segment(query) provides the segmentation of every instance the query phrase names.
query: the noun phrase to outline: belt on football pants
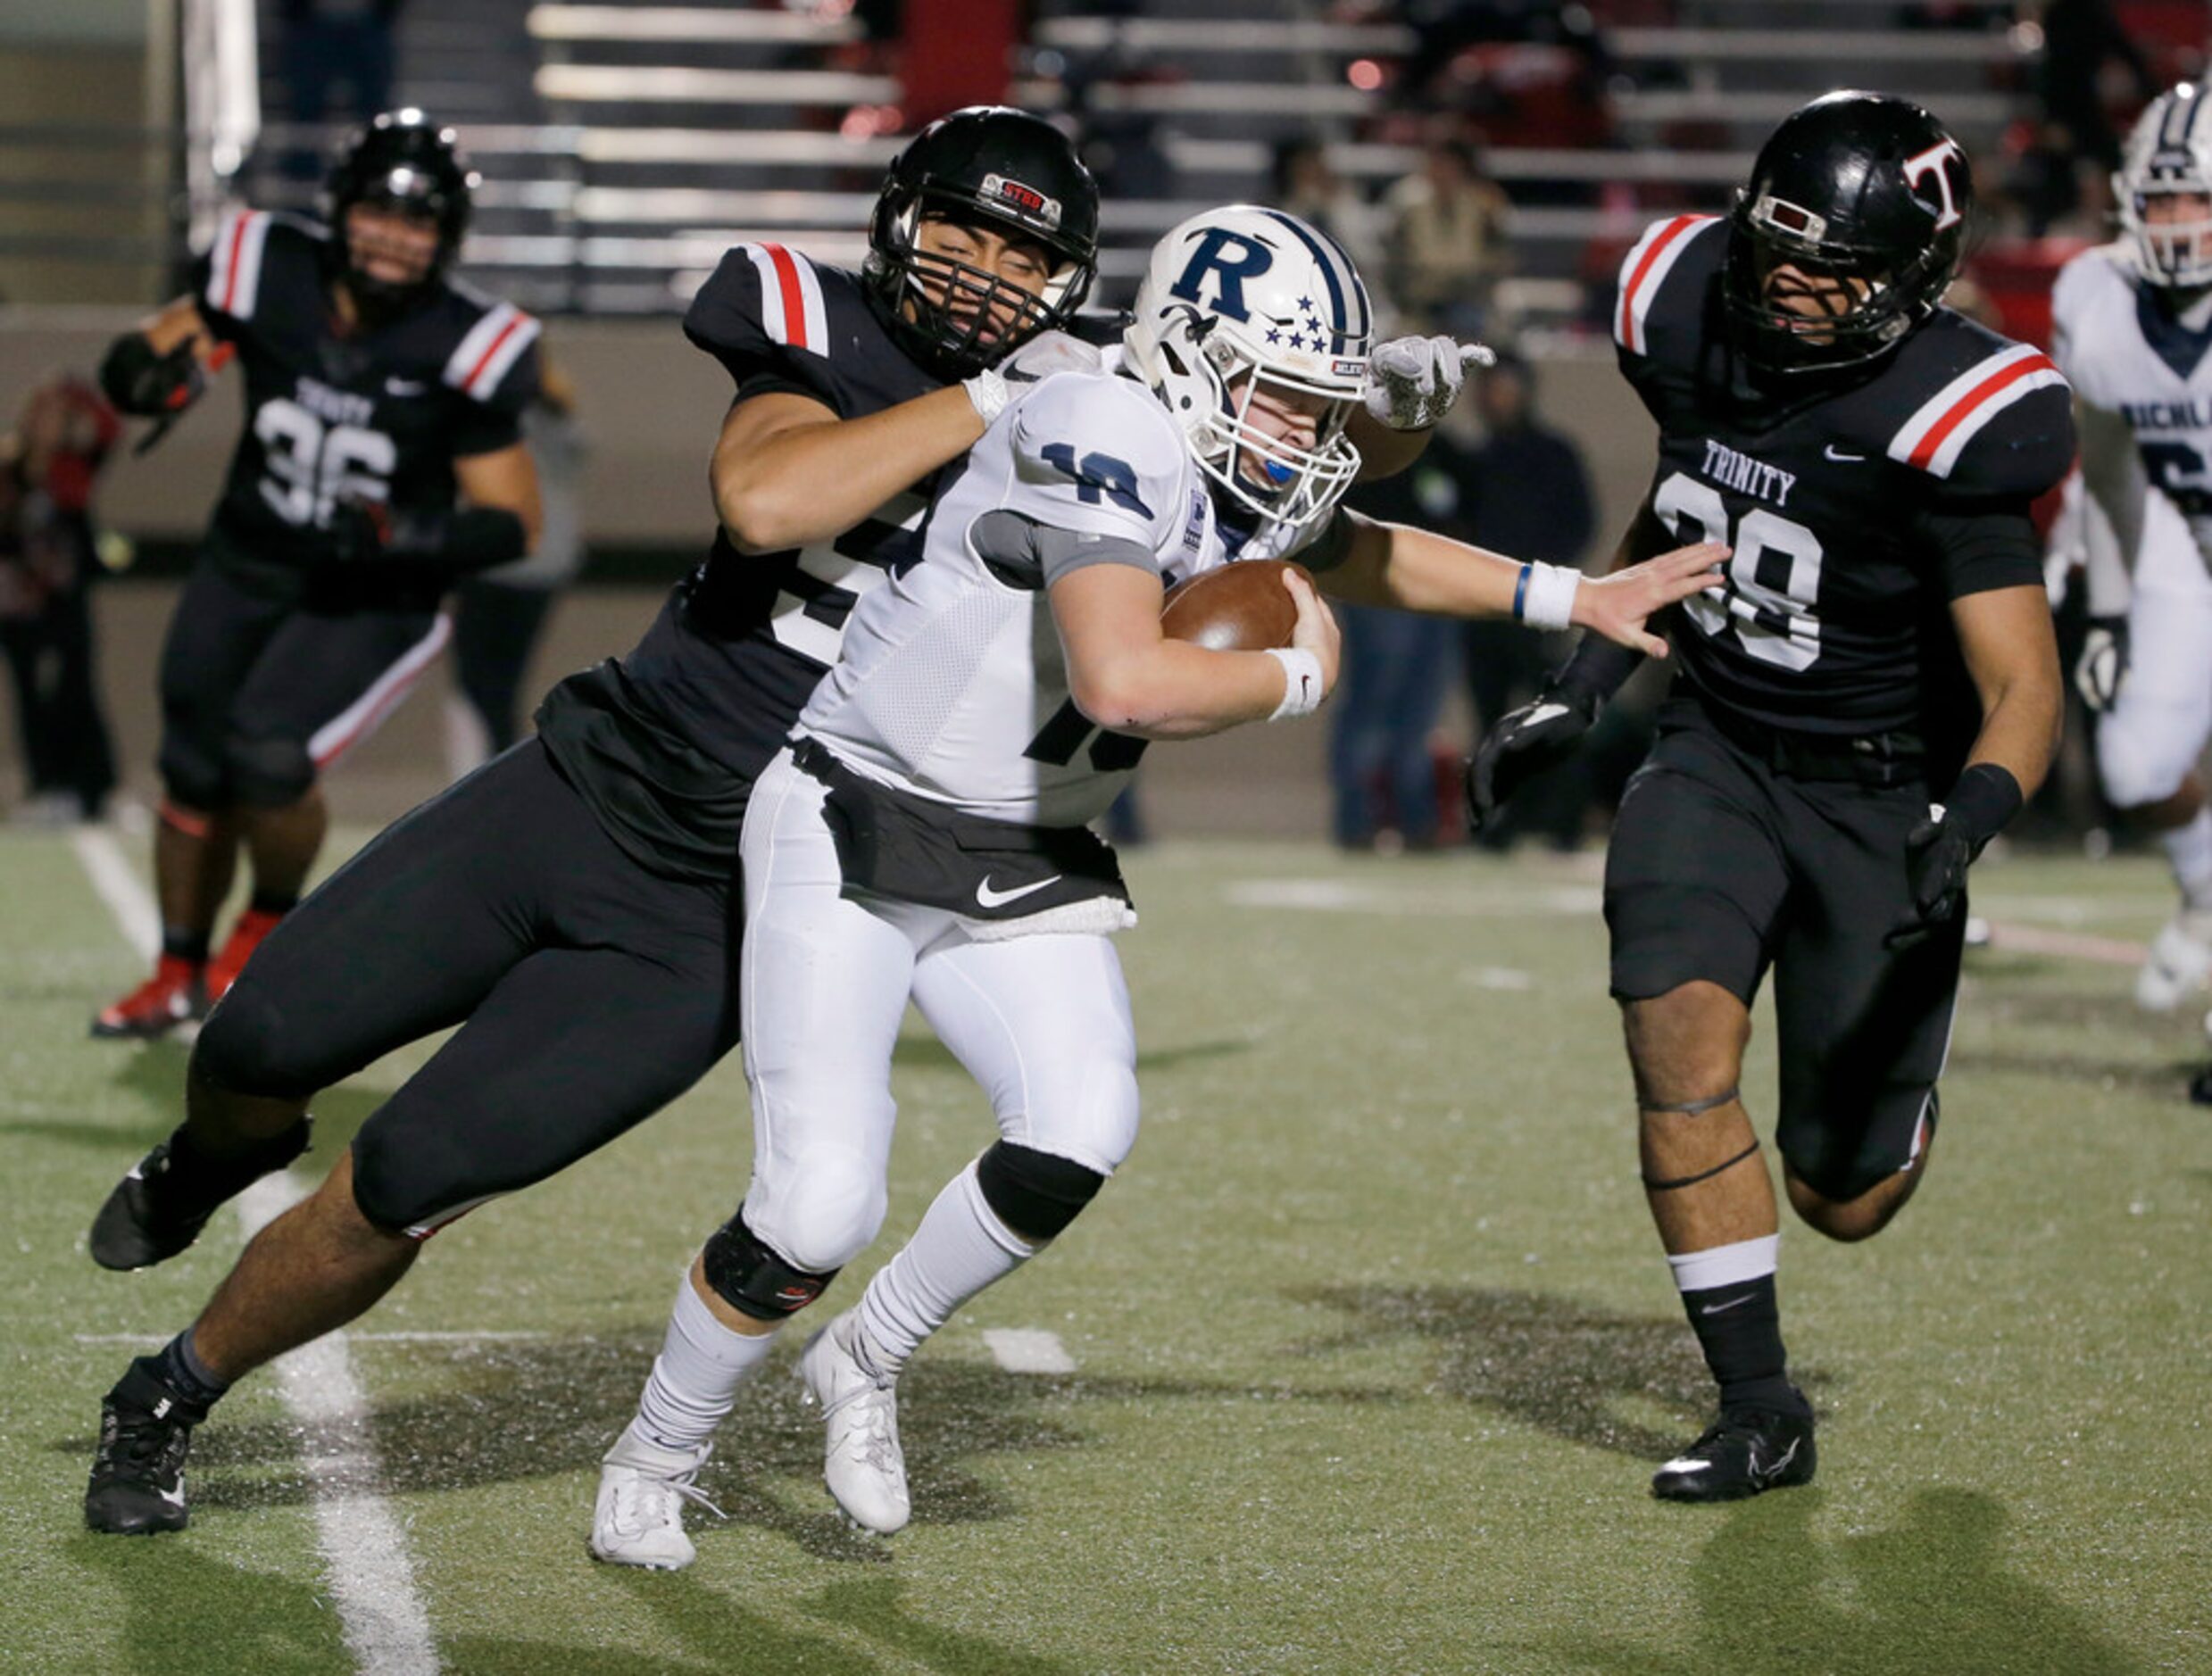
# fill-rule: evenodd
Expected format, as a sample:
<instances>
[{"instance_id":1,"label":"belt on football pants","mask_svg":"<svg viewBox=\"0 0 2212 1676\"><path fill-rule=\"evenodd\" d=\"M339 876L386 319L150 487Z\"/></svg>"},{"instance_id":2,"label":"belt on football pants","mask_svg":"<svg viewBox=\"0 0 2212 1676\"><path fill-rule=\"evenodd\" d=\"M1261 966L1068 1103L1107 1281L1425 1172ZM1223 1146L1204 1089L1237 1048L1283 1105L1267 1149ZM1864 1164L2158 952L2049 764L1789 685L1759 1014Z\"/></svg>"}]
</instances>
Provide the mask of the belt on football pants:
<instances>
[{"instance_id":1,"label":"belt on football pants","mask_svg":"<svg viewBox=\"0 0 2212 1676\"><path fill-rule=\"evenodd\" d=\"M1775 727L1692 696L1676 696L1667 701L1659 718L1663 727L1679 706L1775 772L1800 781L1850 783L1885 788L1922 781L1925 778L1926 753L1924 743L1917 734L1894 730L1852 735L1827 735Z\"/></svg>"}]
</instances>

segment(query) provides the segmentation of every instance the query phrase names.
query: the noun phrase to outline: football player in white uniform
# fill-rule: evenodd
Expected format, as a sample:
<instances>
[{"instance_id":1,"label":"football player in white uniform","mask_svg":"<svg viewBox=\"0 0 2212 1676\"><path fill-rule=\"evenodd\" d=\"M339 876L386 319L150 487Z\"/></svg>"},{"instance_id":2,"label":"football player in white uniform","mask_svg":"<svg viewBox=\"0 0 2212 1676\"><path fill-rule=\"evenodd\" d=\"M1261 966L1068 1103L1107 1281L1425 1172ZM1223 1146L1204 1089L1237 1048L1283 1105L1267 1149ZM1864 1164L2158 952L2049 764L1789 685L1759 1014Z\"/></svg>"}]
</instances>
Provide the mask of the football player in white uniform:
<instances>
[{"instance_id":1,"label":"football player in white uniform","mask_svg":"<svg viewBox=\"0 0 2212 1676\"><path fill-rule=\"evenodd\" d=\"M1370 392L1368 302L1351 263L1325 235L1275 210L1235 205L1185 221L1156 246L1122 347L1102 369L1060 371L1016 395L932 503L922 560L861 598L839 658L755 793L742 843L747 889L742 1008L755 1133L753 1175L734 1237L711 1240L704 1259L717 1295L754 1307L719 1312L687 1285L624 1443L605 1472L591 1548L602 1559L673 1569L694 1557L672 1491L659 1527L638 1528L638 1481L656 1458L684 1494L742 1380L764 1359L775 1329L872 1242L886 1213L892 1050L910 997L990 1096L1001 1137L940 1192L911 1241L803 1351L799 1372L827 1423L826 1481L856 1524L888 1535L911 1510L896 1425L895 1381L910 1355L960 1307L1065 1229L1128 1152L1138 1124L1134 1028L1111 933L1135 918L1112 850L1084 824L1105 811L1149 740L1190 737L1315 709L1336 677L1337 635L1325 606L1299 581L1294 644L1280 651L1217 651L1162 637L1163 588L1232 560L1297 554L1344 598L1461 615L1514 615L1538 626L1585 625L1638 651L1662 651L1644 618L1709 581L1723 549L1699 545L1597 582L1338 510L1360 461L1344 430ZM1411 369L1451 356L1386 346Z\"/></svg>"},{"instance_id":2,"label":"football player in white uniform","mask_svg":"<svg viewBox=\"0 0 2212 1676\"><path fill-rule=\"evenodd\" d=\"M2212 725L2212 97L2186 82L2160 95L2137 122L2115 184L2124 236L2072 259L2055 282L2053 355L2075 390L2087 518L2092 632L2075 675L2084 701L2106 713L2098 731L2099 766L2108 800L2159 835L2182 896L2179 910L2154 941L2136 985L2141 1005L2167 1012L2200 988L2212 967L2212 816L2196 766Z\"/></svg>"}]
</instances>

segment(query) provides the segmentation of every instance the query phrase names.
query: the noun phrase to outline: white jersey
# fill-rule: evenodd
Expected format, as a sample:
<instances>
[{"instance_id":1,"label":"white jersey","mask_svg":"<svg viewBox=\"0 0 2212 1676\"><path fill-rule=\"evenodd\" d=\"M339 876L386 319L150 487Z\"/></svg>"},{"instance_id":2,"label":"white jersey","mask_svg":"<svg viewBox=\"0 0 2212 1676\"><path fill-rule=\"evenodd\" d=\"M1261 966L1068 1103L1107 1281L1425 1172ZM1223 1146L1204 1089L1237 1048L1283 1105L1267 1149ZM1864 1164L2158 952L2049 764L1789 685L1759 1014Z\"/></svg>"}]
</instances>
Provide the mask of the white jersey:
<instances>
[{"instance_id":1,"label":"white jersey","mask_svg":"<svg viewBox=\"0 0 2212 1676\"><path fill-rule=\"evenodd\" d=\"M1141 742L1098 730L1075 709L1046 590L1058 577L1094 561L1141 564L1172 584L1230 560L1232 548L1183 436L1148 387L1111 369L1058 372L1019 394L973 447L957 477L949 473L926 519L922 560L862 597L849 620L840 659L817 688L794 732L819 739L858 772L972 815L1043 826L1078 826L1105 812L1133 771ZM1235 558L1285 557L1298 543L1270 527L1236 546Z\"/></svg>"},{"instance_id":2,"label":"white jersey","mask_svg":"<svg viewBox=\"0 0 2212 1676\"><path fill-rule=\"evenodd\" d=\"M2128 245L2112 244L2084 252L2066 263L2055 283L2053 357L2084 404L2118 415L2132 428L2148 481L2182 512L2200 549L2212 554L2212 326L2195 330L2170 312L2158 291L2141 278Z\"/></svg>"}]
</instances>

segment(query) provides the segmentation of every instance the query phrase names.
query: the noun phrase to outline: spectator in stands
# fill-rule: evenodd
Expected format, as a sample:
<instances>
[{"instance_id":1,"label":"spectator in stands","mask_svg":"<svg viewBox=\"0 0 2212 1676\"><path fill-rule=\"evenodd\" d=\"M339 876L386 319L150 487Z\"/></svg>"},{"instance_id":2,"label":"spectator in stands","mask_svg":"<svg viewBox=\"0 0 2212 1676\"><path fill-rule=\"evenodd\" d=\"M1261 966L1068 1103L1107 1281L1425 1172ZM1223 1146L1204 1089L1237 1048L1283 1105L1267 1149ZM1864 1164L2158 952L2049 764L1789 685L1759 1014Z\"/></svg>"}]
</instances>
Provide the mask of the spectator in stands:
<instances>
[{"instance_id":1,"label":"spectator in stands","mask_svg":"<svg viewBox=\"0 0 2212 1676\"><path fill-rule=\"evenodd\" d=\"M1391 299L1406 317L1403 330L1443 333L1479 338L1491 315L1494 282L1509 265L1505 227L1510 205L1501 189L1483 174L1476 147L1456 137L1429 145L1419 170L1395 184L1386 195L1385 282Z\"/></svg>"},{"instance_id":2,"label":"spectator in stands","mask_svg":"<svg viewBox=\"0 0 2212 1676\"><path fill-rule=\"evenodd\" d=\"M1540 421L1535 407L1536 377L1527 361L1509 352L1484 377L1476 389L1476 410L1486 432L1464 471L1466 538L1483 547L1580 567L1595 528L1595 509L1588 473L1576 443ZM1485 625L1465 622L1457 626L1477 734L1534 693L1564 651L1509 623L1506 635L1489 633ZM1541 831L1556 848L1571 849L1579 842L1585 810L1599 787L1605 752L1579 755L1531 786L1516 802L1503 828L1494 826L1482 835L1485 846L1508 847L1518 833Z\"/></svg>"},{"instance_id":3,"label":"spectator in stands","mask_svg":"<svg viewBox=\"0 0 2212 1676\"><path fill-rule=\"evenodd\" d=\"M585 444L576 421L574 380L541 346L540 385L536 398L521 416L523 436L537 464L542 521L537 545L526 558L465 580L456 591L453 640L458 699L449 714L448 760L455 778L511 746L520 735L520 698L530 659L557 594L576 578L585 560L579 491Z\"/></svg>"},{"instance_id":4,"label":"spectator in stands","mask_svg":"<svg viewBox=\"0 0 2212 1676\"><path fill-rule=\"evenodd\" d=\"M1310 135L1279 142L1274 149L1270 171L1270 203L1326 231L1342 245L1362 273L1379 273L1385 270L1375 212L1334 169L1324 140Z\"/></svg>"},{"instance_id":5,"label":"spectator in stands","mask_svg":"<svg viewBox=\"0 0 2212 1676\"><path fill-rule=\"evenodd\" d=\"M2120 160L2119 138L2108 117L2100 84L2102 69L2108 61L2116 61L2131 78L2139 101L2149 102L2161 89L2142 54L2126 34L2110 0L2049 0L2048 4L2023 6L2024 12L2040 11L2044 48L2036 64L2036 87L2047 122L2062 129L2077 155L2103 177L2116 168Z\"/></svg>"},{"instance_id":6,"label":"spectator in stands","mask_svg":"<svg viewBox=\"0 0 2212 1676\"><path fill-rule=\"evenodd\" d=\"M17 817L46 824L100 818L115 784L114 756L96 688L89 589L100 568L90 504L97 474L121 433L117 416L89 383L55 376L29 394L14 429L0 436L0 638L13 679L29 794Z\"/></svg>"}]
</instances>

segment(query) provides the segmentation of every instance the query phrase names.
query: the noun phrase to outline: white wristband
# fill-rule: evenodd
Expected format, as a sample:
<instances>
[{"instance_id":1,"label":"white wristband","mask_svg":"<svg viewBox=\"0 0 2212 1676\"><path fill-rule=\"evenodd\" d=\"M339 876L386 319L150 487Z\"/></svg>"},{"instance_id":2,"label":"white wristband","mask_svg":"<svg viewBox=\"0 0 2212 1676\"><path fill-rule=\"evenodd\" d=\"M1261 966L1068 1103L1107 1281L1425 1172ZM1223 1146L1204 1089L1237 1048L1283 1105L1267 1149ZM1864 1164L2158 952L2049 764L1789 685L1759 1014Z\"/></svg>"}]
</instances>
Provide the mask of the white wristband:
<instances>
[{"instance_id":1,"label":"white wristband","mask_svg":"<svg viewBox=\"0 0 2212 1676\"><path fill-rule=\"evenodd\" d=\"M977 413L986 426L993 422L1007 404L1010 398L1009 386L1003 377L994 369L987 369L963 382L961 386Z\"/></svg>"},{"instance_id":2,"label":"white wristband","mask_svg":"<svg viewBox=\"0 0 2212 1676\"><path fill-rule=\"evenodd\" d=\"M1575 595L1583 577L1580 571L1571 567L1538 562L1533 563L1520 614L1523 621L1534 628L1555 631L1571 627Z\"/></svg>"},{"instance_id":3,"label":"white wristband","mask_svg":"<svg viewBox=\"0 0 2212 1676\"><path fill-rule=\"evenodd\" d=\"M1268 649L1268 654L1281 662L1286 680L1283 699L1268 718L1270 722L1306 716L1318 709L1325 698L1322 666L1316 654L1301 648Z\"/></svg>"}]
</instances>

